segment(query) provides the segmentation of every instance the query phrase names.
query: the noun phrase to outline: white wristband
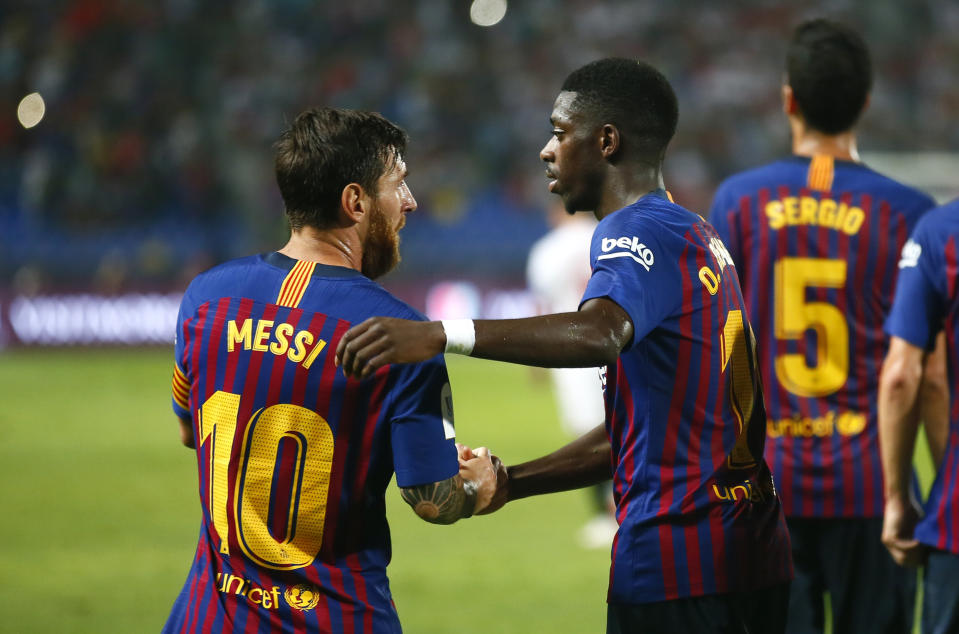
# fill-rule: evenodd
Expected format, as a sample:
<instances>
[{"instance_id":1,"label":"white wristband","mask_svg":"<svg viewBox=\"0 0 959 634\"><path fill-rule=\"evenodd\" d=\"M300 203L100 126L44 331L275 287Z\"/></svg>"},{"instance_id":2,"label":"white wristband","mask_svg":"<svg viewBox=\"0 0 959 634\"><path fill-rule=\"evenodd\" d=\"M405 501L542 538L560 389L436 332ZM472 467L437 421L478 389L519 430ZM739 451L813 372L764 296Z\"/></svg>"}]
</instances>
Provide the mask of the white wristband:
<instances>
[{"instance_id":1,"label":"white wristband","mask_svg":"<svg viewBox=\"0 0 959 634\"><path fill-rule=\"evenodd\" d=\"M446 340L445 353L452 354L470 355L475 344L475 332L473 320L467 319L458 319L454 320L442 320L443 329L446 335Z\"/></svg>"}]
</instances>

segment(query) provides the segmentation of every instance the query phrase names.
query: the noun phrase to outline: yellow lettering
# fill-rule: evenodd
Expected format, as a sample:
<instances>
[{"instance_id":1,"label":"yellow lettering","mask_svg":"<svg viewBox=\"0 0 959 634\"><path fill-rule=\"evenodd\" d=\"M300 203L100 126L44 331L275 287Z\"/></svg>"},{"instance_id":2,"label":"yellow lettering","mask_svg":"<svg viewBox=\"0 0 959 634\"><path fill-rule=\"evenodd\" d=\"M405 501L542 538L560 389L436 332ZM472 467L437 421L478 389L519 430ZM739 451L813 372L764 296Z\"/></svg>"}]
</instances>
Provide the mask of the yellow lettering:
<instances>
[{"instance_id":1,"label":"yellow lettering","mask_svg":"<svg viewBox=\"0 0 959 634\"><path fill-rule=\"evenodd\" d=\"M235 344L242 343L245 350L251 349L251 341L252 319L246 319L238 330L235 319L228 322L228 336L227 347L229 353L235 350Z\"/></svg>"},{"instance_id":2,"label":"yellow lettering","mask_svg":"<svg viewBox=\"0 0 959 634\"><path fill-rule=\"evenodd\" d=\"M776 230L782 228L785 224L783 212L783 204L777 200L768 202L765 208L765 212L767 217L770 228Z\"/></svg>"},{"instance_id":3,"label":"yellow lettering","mask_svg":"<svg viewBox=\"0 0 959 634\"><path fill-rule=\"evenodd\" d=\"M324 348L326 344L325 340L319 339L311 352L302 365L305 369L309 369L318 355Z\"/></svg>"},{"instance_id":4,"label":"yellow lettering","mask_svg":"<svg viewBox=\"0 0 959 634\"><path fill-rule=\"evenodd\" d=\"M261 603L261 598L264 593L262 589L258 588L254 588L250 590L249 595L248 595L251 602L258 605ZM257 593L255 597L254 593ZM268 593L266 596L269 597Z\"/></svg>"},{"instance_id":5,"label":"yellow lettering","mask_svg":"<svg viewBox=\"0 0 959 634\"><path fill-rule=\"evenodd\" d=\"M849 209L848 213L843 221L842 230L849 235L853 235L857 233L861 227L864 221L864 213L862 209L857 207L854 207Z\"/></svg>"},{"instance_id":6,"label":"yellow lettering","mask_svg":"<svg viewBox=\"0 0 959 634\"><path fill-rule=\"evenodd\" d=\"M699 279L709 292L711 295L715 295L719 289L719 280L713 271L709 267L705 266L699 270Z\"/></svg>"},{"instance_id":7,"label":"yellow lettering","mask_svg":"<svg viewBox=\"0 0 959 634\"><path fill-rule=\"evenodd\" d=\"M839 229L843 222L849 208L845 203L840 203L838 208L837 217L833 228Z\"/></svg>"},{"instance_id":8,"label":"yellow lettering","mask_svg":"<svg viewBox=\"0 0 959 634\"><path fill-rule=\"evenodd\" d=\"M228 576L224 585L224 591L228 593L241 594L245 583L245 579L231 574ZM234 580L237 584L235 591L233 587Z\"/></svg>"},{"instance_id":9,"label":"yellow lettering","mask_svg":"<svg viewBox=\"0 0 959 634\"><path fill-rule=\"evenodd\" d=\"M286 323L280 323L273 332L276 338L275 342L271 343L269 349L271 353L278 356L286 354L289 347L288 337L293 334L294 330L293 325Z\"/></svg>"},{"instance_id":10,"label":"yellow lettering","mask_svg":"<svg viewBox=\"0 0 959 634\"><path fill-rule=\"evenodd\" d=\"M272 327L274 322L271 320L259 320L257 326L255 335L253 341L252 350L263 352L267 350L267 345L266 343L269 338Z\"/></svg>"},{"instance_id":11,"label":"yellow lettering","mask_svg":"<svg viewBox=\"0 0 959 634\"><path fill-rule=\"evenodd\" d=\"M738 501L739 498L736 493L737 490L742 490L744 499L748 499L750 497L749 492L746 487L741 485L738 485L734 487L733 486L730 493L734 501Z\"/></svg>"},{"instance_id":12,"label":"yellow lettering","mask_svg":"<svg viewBox=\"0 0 959 634\"><path fill-rule=\"evenodd\" d=\"M789 225L794 225L798 223L798 201L796 197L785 197L782 202L786 219L786 223Z\"/></svg>"},{"instance_id":13,"label":"yellow lettering","mask_svg":"<svg viewBox=\"0 0 959 634\"><path fill-rule=\"evenodd\" d=\"M851 411L838 414L832 409L819 417L811 418L803 418L797 417L767 421L767 437L776 438L781 436L803 438L817 437L822 438L832 436L836 434L847 436L862 433L866 426L866 414Z\"/></svg>"},{"instance_id":14,"label":"yellow lettering","mask_svg":"<svg viewBox=\"0 0 959 634\"><path fill-rule=\"evenodd\" d=\"M817 214L818 204L815 198L805 196L800 199L800 224L815 225L817 222Z\"/></svg>"},{"instance_id":15,"label":"yellow lettering","mask_svg":"<svg viewBox=\"0 0 959 634\"><path fill-rule=\"evenodd\" d=\"M728 490L725 486L721 493L720 489L714 484L712 485L714 493L718 499L725 500L730 499L728 494Z\"/></svg>"},{"instance_id":16,"label":"yellow lettering","mask_svg":"<svg viewBox=\"0 0 959 634\"><path fill-rule=\"evenodd\" d=\"M293 346L287 351L287 356L290 361L299 362L305 358L306 354L306 347L313 342L313 335L308 331L304 330L296 333L293 342Z\"/></svg>"},{"instance_id":17,"label":"yellow lettering","mask_svg":"<svg viewBox=\"0 0 959 634\"><path fill-rule=\"evenodd\" d=\"M771 201L766 204L765 211L770 229L779 229L785 226L804 225L816 225L843 231L850 235L856 234L861 228L865 219L865 214L861 208L849 206L828 198L821 200L808 196L799 197L786 197L779 201Z\"/></svg>"},{"instance_id":18,"label":"yellow lettering","mask_svg":"<svg viewBox=\"0 0 959 634\"><path fill-rule=\"evenodd\" d=\"M831 199L823 199L819 205L819 217L818 224L829 227L834 228L836 227L836 222L838 218L837 213L837 203Z\"/></svg>"},{"instance_id":19,"label":"yellow lettering","mask_svg":"<svg viewBox=\"0 0 959 634\"><path fill-rule=\"evenodd\" d=\"M274 607L278 606L278 588L274 586L272 589L271 594L272 592L273 600L272 607Z\"/></svg>"}]
</instances>

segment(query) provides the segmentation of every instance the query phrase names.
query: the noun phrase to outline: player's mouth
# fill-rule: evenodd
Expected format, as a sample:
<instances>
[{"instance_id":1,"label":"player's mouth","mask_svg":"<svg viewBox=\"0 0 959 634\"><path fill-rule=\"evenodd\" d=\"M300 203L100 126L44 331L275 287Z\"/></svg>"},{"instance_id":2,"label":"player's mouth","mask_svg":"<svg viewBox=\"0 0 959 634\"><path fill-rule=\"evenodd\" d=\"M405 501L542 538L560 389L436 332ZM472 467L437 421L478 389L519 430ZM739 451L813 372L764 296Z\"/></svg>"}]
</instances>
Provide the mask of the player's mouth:
<instances>
[{"instance_id":1,"label":"player's mouth","mask_svg":"<svg viewBox=\"0 0 959 634\"><path fill-rule=\"evenodd\" d=\"M548 191L553 192L557 186L558 180L558 176L550 170L548 168L545 172L546 175L550 180L548 184Z\"/></svg>"}]
</instances>

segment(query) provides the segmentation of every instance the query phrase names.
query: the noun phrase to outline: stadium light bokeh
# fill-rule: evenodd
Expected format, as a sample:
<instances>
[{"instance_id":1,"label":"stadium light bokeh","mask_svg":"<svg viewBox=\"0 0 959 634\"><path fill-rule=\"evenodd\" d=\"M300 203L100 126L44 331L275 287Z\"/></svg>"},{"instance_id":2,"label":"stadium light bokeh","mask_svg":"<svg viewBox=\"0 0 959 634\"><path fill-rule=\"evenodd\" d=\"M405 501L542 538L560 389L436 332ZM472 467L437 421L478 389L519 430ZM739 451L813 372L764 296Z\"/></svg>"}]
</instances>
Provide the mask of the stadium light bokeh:
<instances>
[{"instance_id":1,"label":"stadium light bokeh","mask_svg":"<svg viewBox=\"0 0 959 634\"><path fill-rule=\"evenodd\" d=\"M470 19L475 25L486 27L493 26L498 23L504 18L508 7L507 0L474 0L471 5L470 12Z\"/></svg>"},{"instance_id":2,"label":"stadium light bokeh","mask_svg":"<svg viewBox=\"0 0 959 634\"><path fill-rule=\"evenodd\" d=\"M28 129L33 127L40 123L44 116L46 108L44 99L38 92L27 94L20 102L17 109L17 117L19 122L23 127Z\"/></svg>"}]
</instances>

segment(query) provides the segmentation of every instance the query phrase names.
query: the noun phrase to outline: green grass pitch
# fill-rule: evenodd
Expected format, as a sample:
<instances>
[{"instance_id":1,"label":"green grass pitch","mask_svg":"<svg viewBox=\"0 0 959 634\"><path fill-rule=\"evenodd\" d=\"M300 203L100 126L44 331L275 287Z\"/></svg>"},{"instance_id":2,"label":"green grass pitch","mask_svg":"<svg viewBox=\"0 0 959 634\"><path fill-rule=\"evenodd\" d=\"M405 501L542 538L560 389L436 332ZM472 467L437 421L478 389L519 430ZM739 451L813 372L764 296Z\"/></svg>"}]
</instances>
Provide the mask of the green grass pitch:
<instances>
[{"instance_id":1,"label":"green grass pitch","mask_svg":"<svg viewBox=\"0 0 959 634\"><path fill-rule=\"evenodd\" d=\"M200 514L193 453L179 445L177 426L169 405L172 350L6 350L0 356L3 406L0 410L0 504L0 633L158 632L188 572L198 533ZM415 633L481 632L595 632L604 629L608 551L585 551L576 544L576 532L589 516L586 494L575 492L516 502L495 515L477 517L449 526L431 526L415 516L392 485L387 494L394 555L388 574L404 630ZM558 427L548 383L528 368L452 357L450 361L458 439L472 446L488 445L508 463L535 457L568 441Z\"/></svg>"},{"instance_id":2,"label":"green grass pitch","mask_svg":"<svg viewBox=\"0 0 959 634\"><path fill-rule=\"evenodd\" d=\"M200 514L193 453L180 446L170 405L171 350L19 350L0 353L3 406L0 410L0 504L0 632L121 633L158 631L187 573L197 538ZM585 493L575 492L520 501L491 516L473 518L448 527L429 525L415 517L392 486L388 492L388 511L393 537L394 558L388 573L404 630L415 633L480 632L603 632L609 552L582 550L576 543L576 532L589 516ZM487 445L508 463L536 457L568 440L559 429L547 380L528 368L453 357L449 359L459 440L472 446ZM928 457L920 459L928 479Z\"/></svg>"}]
</instances>

